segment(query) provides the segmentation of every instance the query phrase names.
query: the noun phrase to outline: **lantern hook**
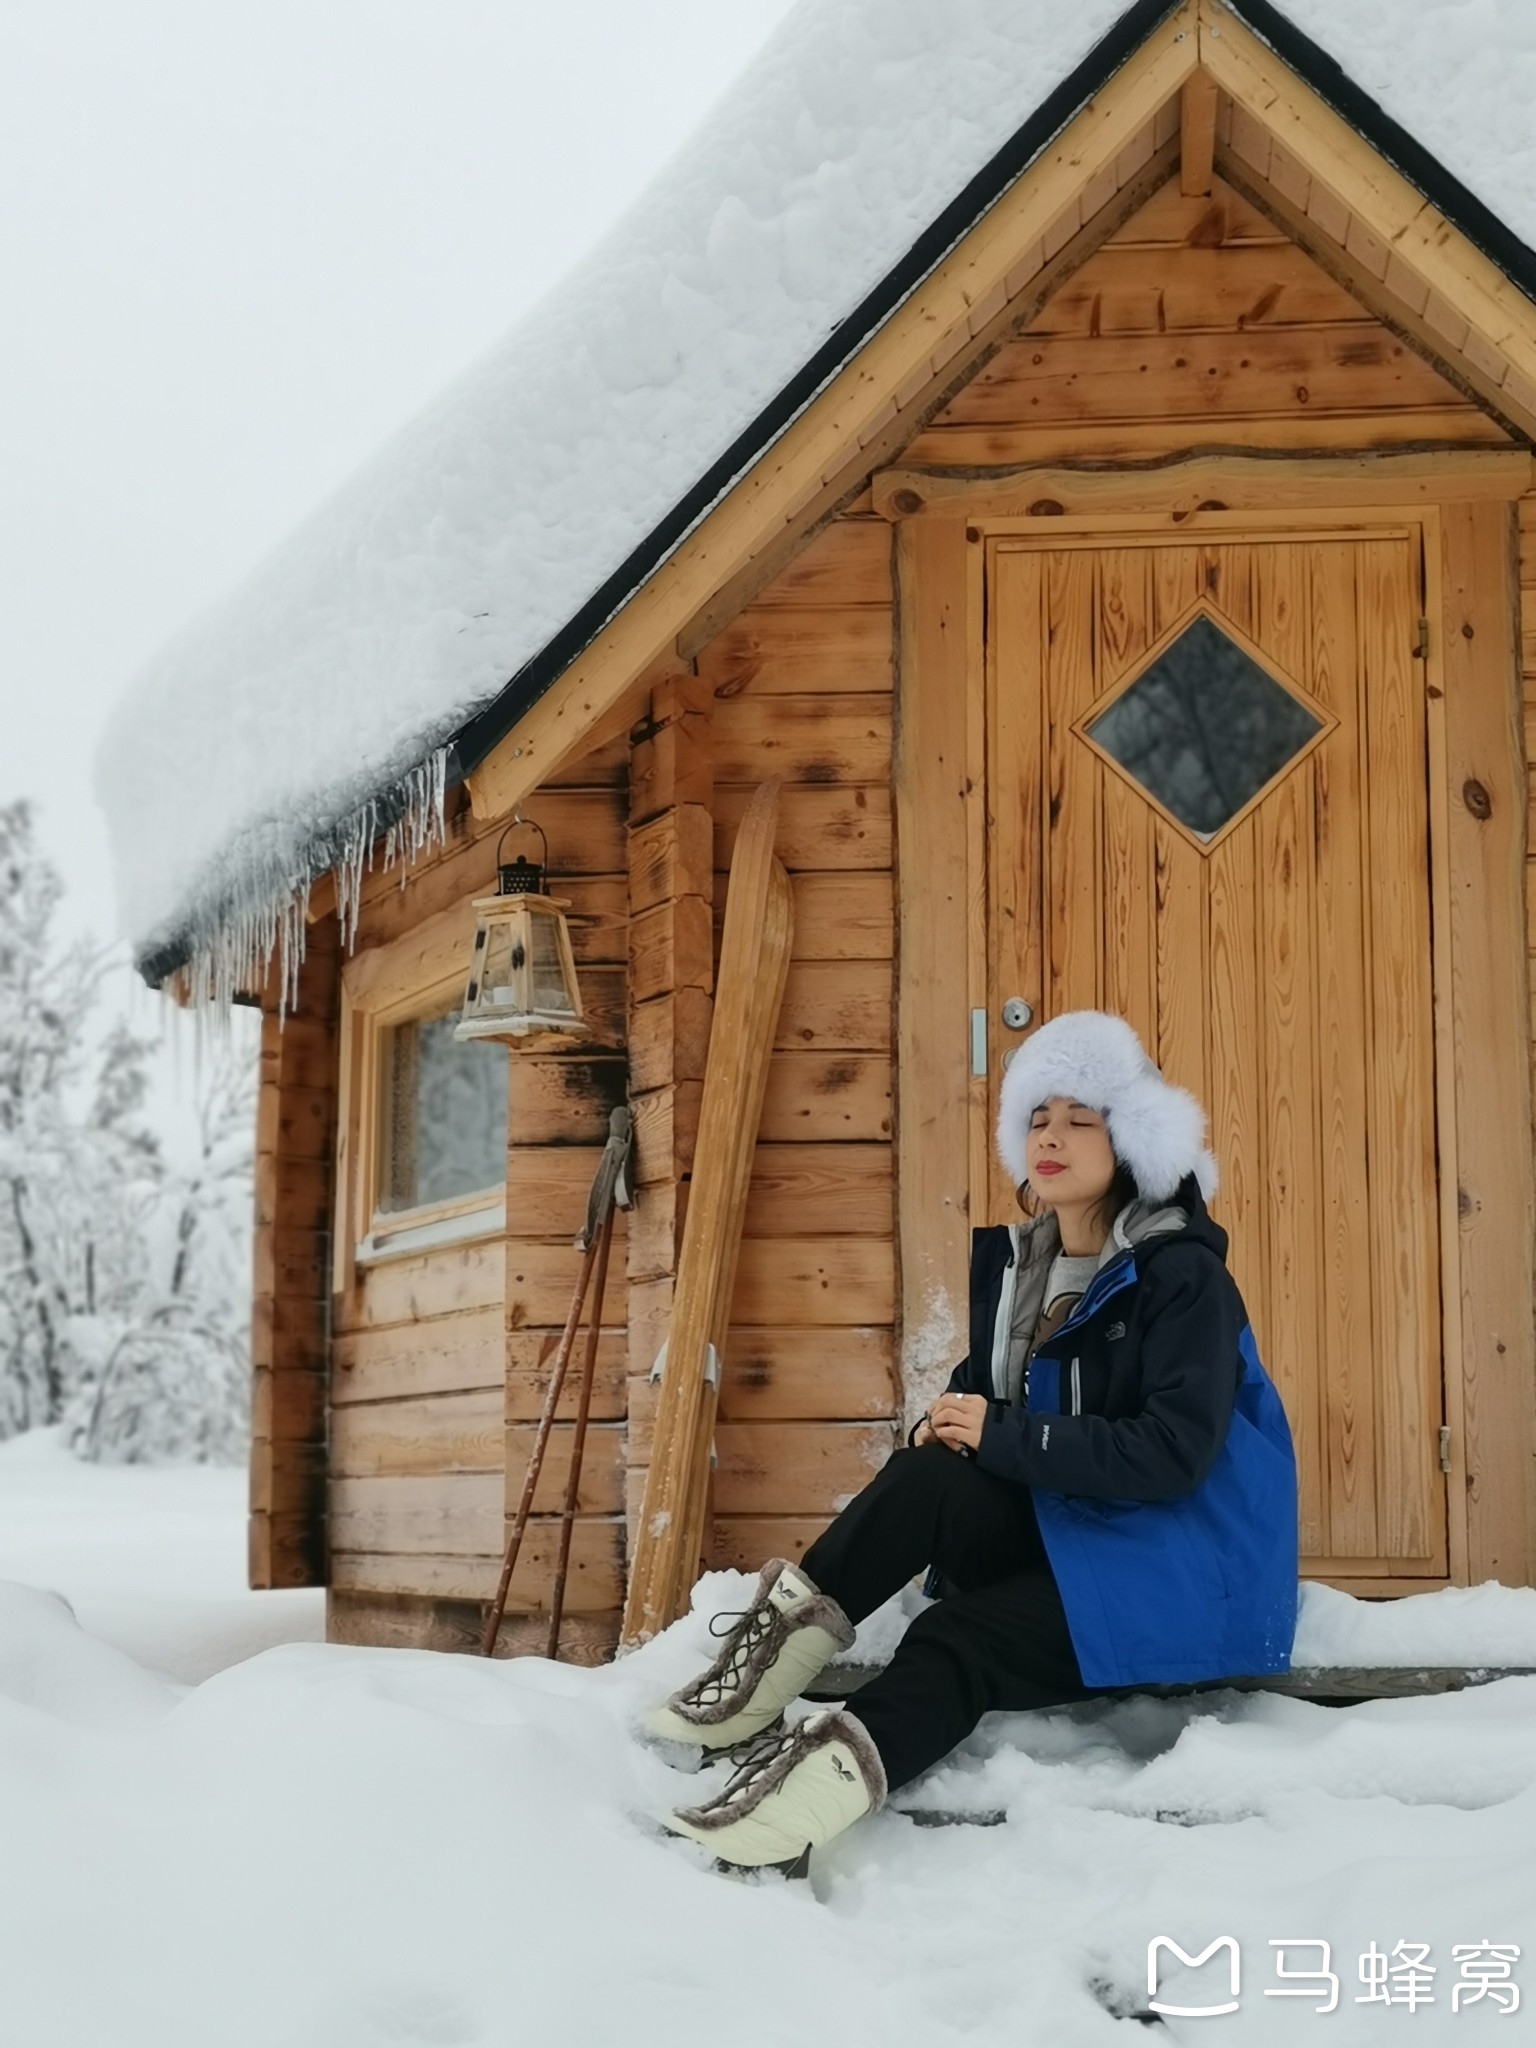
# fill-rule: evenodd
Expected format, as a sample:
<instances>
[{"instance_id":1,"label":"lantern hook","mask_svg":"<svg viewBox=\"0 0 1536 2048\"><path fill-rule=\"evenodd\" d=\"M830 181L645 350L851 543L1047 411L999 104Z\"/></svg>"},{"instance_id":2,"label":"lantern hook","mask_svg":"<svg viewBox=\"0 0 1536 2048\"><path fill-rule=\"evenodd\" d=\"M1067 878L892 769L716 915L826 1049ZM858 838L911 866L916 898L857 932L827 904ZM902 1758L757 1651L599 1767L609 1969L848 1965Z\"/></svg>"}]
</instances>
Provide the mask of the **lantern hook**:
<instances>
[{"instance_id":1,"label":"lantern hook","mask_svg":"<svg viewBox=\"0 0 1536 2048\"><path fill-rule=\"evenodd\" d=\"M518 807L499 838L496 851L497 893L501 895L544 894L548 870L548 849L547 836L537 822L523 817ZM537 832L541 842L541 857L537 863L530 862L525 855L519 854L514 862L503 863L502 852L507 836L519 827Z\"/></svg>"}]
</instances>

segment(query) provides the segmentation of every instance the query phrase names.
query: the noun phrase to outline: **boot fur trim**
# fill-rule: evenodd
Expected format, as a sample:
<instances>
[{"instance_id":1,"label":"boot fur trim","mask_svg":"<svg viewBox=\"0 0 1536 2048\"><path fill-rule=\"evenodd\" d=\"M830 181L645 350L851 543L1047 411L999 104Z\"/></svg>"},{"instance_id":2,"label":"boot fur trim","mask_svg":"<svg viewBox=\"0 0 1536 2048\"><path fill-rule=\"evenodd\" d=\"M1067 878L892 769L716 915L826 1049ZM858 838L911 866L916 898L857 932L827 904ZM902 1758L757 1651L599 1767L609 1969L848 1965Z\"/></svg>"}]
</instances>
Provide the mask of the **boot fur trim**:
<instances>
[{"instance_id":1,"label":"boot fur trim","mask_svg":"<svg viewBox=\"0 0 1536 2048\"><path fill-rule=\"evenodd\" d=\"M778 1753L763 1762L734 1794L729 1784L717 1798L699 1806L676 1809L676 1817L693 1828L708 1831L730 1827L752 1812L763 1800L778 1789L793 1770L810 1754L837 1741L851 1749L864 1780L871 1814L885 1804L888 1790L885 1768L871 1737L854 1715L842 1708L816 1714L796 1725L782 1741Z\"/></svg>"},{"instance_id":2,"label":"boot fur trim","mask_svg":"<svg viewBox=\"0 0 1536 2048\"><path fill-rule=\"evenodd\" d=\"M772 1647L765 1658L761 1649L744 1671L737 1689L723 1688L714 1699L701 1703L690 1696L722 1678L735 1658L739 1642L753 1615L767 1605L768 1597L783 1570L791 1568L788 1560L773 1558L762 1567L755 1598L739 1624L729 1633L711 1666L674 1691L662 1704L701 1729L724 1723L741 1712L743 1700L754 1691L762 1666L772 1661L772 1653L785 1634L811 1626L821 1627L841 1651L851 1647L857 1634L838 1602L819 1591L779 1622L765 1642Z\"/></svg>"}]
</instances>

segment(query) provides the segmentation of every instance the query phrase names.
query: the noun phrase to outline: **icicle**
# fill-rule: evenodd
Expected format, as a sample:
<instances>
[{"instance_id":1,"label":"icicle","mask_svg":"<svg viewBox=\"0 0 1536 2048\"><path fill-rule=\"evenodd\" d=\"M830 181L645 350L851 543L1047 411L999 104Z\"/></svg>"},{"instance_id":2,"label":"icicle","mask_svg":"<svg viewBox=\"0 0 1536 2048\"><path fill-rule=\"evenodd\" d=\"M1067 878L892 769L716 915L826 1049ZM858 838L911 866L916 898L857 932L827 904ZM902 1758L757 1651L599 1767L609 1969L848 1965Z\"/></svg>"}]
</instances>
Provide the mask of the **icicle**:
<instances>
[{"instance_id":1,"label":"icicle","mask_svg":"<svg viewBox=\"0 0 1536 2048\"><path fill-rule=\"evenodd\" d=\"M276 849L268 849L238 866L235 899L194 919L190 949L177 975L195 1017L196 1057L200 1066L205 1037L220 1050L228 1046L231 1002L238 989L264 985L275 955L278 963L278 1021L281 1030L289 1008L298 1005L300 973L305 955L311 890L320 872ZM390 808L398 813L385 833L381 867L400 861L402 888L409 868L432 843L446 844L445 798L448 745L443 745L410 770L394 788ZM317 834L306 843L306 854L337 849L328 864L335 880L339 932L344 951L353 950L360 918L363 874L373 870L382 798L375 791L326 834Z\"/></svg>"}]
</instances>

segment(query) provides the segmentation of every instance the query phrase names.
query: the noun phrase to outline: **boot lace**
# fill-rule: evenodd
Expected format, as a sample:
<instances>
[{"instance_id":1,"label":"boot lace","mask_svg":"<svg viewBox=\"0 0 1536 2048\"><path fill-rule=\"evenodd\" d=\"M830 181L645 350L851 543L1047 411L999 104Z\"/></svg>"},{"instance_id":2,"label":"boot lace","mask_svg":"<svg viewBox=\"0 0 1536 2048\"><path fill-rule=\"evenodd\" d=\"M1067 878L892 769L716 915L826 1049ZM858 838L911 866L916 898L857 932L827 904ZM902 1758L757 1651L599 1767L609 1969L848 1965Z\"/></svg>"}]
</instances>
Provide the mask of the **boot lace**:
<instances>
[{"instance_id":1,"label":"boot lace","mask_svg":"<svg viewBox=\"0 0 1536 2048\"><path fill-rule=\"evenodd\" d=\"M750 1788L753 1782L784 1753L800 1743L803 1723L786 1728L781 1719L770 1728L731 1747L730 1752L734 1767L722 1790L710 1804L718 1806L729 1802Z\"/></svg>"},{"instance_id":2,"label":"boot lace","mask_svg":"<svg viewBox=\"0 0 1536 2048\"><path fill-rule=\"evenodd\" d=\"M687 1695L691 1703L711 1706L725 1698L727 1690L738 1690L743 1674L759 1650L772 1651L785 1631L787 1617L769 1601L752 1608L721 1612L708 1623L711 1635L735 1637L721 1653L727 1659L720 1670L703 1676ZM723 1621L728 1625L724 1633L716 1624Z\"/></svg>"}]
</instances>

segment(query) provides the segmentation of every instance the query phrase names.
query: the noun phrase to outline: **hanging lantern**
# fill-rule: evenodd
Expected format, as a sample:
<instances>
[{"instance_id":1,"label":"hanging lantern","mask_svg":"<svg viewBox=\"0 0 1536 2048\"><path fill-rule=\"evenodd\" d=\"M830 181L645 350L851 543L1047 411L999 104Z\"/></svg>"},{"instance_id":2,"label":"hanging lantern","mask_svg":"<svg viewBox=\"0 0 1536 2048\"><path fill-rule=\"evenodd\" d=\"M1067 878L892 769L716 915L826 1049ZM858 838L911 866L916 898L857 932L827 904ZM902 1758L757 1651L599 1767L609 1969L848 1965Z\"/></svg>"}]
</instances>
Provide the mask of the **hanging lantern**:
<instances>
[{"instance_id":1,"label":"hanging lantern","mask_svg":"<svg viewBox=\"0 0 1536 2048\"><path fill-rule=\"evenodd\" d=\"M547 842L541 828L515 813L497 846L497 894L474 899L477 921L463 1013L454 1033L457 1039L484 1039L521 1048L536 1043L542 1050L586 1038L568 928L563 913L568 901L547 895ZM509 834L518 827L538 833L542 851L537 863L521 853L510 863L501 858Z\"/></svg>"}]
</instances>

